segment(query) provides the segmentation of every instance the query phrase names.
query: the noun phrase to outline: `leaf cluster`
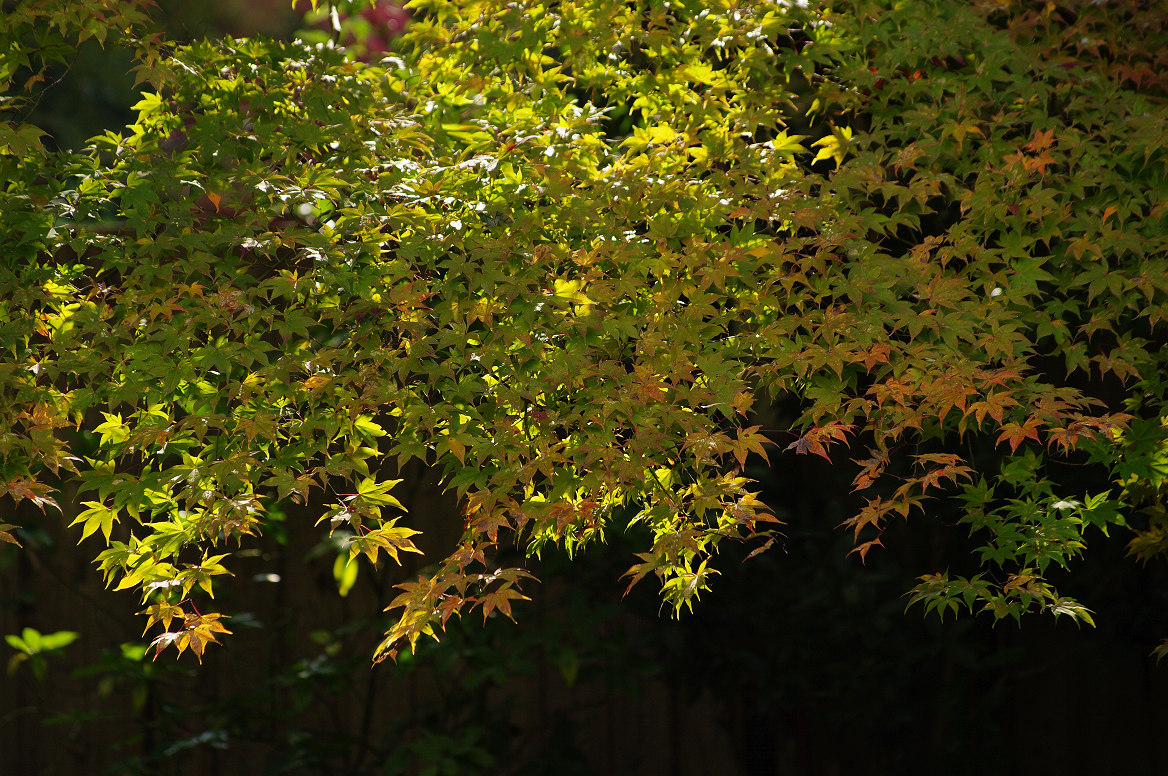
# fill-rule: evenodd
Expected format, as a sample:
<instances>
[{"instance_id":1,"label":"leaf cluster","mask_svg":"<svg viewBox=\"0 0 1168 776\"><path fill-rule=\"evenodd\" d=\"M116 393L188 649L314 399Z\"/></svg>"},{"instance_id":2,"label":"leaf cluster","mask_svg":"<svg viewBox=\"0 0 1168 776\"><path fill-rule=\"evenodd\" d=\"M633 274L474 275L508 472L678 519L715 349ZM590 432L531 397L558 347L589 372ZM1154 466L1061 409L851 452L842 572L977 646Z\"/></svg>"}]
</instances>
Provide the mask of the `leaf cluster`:
<instances>
[{"instance_id":1,"label":"leaf cluster","mask_svg":"<svg viewBox=\"0 0 1168 776\"><path fill-rule=\"evenodd\" d=\"M165 61L165 82L138 102L133 125L97 138L85 153L42 157L32 142L0 146L7 184L0 202L1 493L45 507L63 481L92 496L73 522L105 545L97 561L109 584L140 590L159 640L197 654L225 628L189 600L228 569L219 563L265 528L265 511L283 500L329 504L320 521L346 533L349 559L413 552L425 516L407 516L383 470L419 459L461 497L467 527L458 547L395 599L400 618L377 652L385 658L472 607L509 616L529 573L494 563L503 542L576 551L634 523L653 538L627 576L659 578L665 603L678 613L708 588L722 541L773 543L778 519L759 499L746 466L781 450L831 459L839 447L866 446L855 483L866 504L847 522L861 560L879 545L887 519L957 505L977 542L973 577L926 576L912 594L930 610L985 609L998 619L1036 608L1090 622L1087 608L1058 593L1044 574L1082 552L1086 526L1122 525L1122 495L1079 493L1047 472L1054 459L1114 464L1132 420L1160 416L1164 395L1162 338L1168 289L1163 85L1152 66L1164 26L1133 27L1077 2L1005 9L934 0L908 8L867 0L822 5L723 2L510 4L414 0L415 21L396 56L363 64L333 45L223 39L177 49ZM749 410L762 398L798 407L783 429L752 424ZM1086 32L1129 44L1102 64L1074 41Z\"/></svg>"}]
</instances>

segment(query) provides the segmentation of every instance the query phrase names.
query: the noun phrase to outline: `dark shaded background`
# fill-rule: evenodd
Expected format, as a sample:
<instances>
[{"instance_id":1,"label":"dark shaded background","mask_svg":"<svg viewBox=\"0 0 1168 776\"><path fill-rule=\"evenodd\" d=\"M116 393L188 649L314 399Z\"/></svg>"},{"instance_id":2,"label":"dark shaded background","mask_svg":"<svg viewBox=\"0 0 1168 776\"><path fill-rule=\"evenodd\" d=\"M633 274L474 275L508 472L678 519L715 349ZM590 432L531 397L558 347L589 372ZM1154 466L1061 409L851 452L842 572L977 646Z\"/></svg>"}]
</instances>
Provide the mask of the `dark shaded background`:
<instances>
[{"instance_id":1,"label":"dark shaded background","mask_svg":"<svg viewBox=\"0 0 1168 776\"><path fill-rule=\"evenodd\" d=\"M261 543L231 565L235 578L217 586L221 609L232 614L226 648L211 647L201 668L190 655L149 660L134 595L105 591L93 564L94 540L77 548L64 528L73 517L18 511L23 550L0 544L0 633L78 631L79 640L45 658L41 677L28 660L12 660L0 677L0 774L567 774L955 774L1168 774L1168 667L1157 667L1148 653L1168 632L1165 569L1140 567L1123 556L1128 536L1095 537L1087 555L1058 586L1094 610L1098 629L1038 618L993 626L987 618L927 619L903 597L918 575L965 563L970 548L953 515L939 514L891 527L865 566L848 555L849 537L834 528L852 509L846 468L787 454L753 470L785 526L782 546L742 564L746 548L727 548L712 587L693 614L674 621L660 614L651 579L622 599L621 575L647 538L631 534L570 561L556 554L529 563L545 584L531 588L533 602L517 605L518 625L497 617L453 622L441 644L424 643L416 655L371 668L369 657L390 620L381 610L425 560L408 556L406 569L362 567L350 595L339 597L332 567L338 551L313 526L320 511L311 505L278 511ZM127 123L134 98L122 53L89 47L52 79L31 121L52 131L59 147L78 147L95 132ZM299 24L286 1L191 4L174 0L163 7L172 35L288 33ZM462 529L455 504L441 493L432 472L409 469L400 490L431 558L443 555Z\"/></svg>"}]
</instances>

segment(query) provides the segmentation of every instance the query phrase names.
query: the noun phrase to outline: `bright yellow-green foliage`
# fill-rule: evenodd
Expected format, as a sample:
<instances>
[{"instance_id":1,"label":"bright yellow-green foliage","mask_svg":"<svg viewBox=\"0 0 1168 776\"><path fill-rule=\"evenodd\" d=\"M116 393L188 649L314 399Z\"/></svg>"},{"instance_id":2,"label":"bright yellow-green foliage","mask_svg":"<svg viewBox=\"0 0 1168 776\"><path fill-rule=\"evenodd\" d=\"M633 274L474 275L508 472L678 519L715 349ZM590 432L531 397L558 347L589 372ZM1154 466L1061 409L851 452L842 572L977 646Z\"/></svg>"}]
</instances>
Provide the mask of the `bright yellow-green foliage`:
<instances>
[{"instance_id":1,"label":"bright yellow-green foliage","mask_svg":"<svg viewBox=\"0 0 1168 776\"><path fill-rule=\"evenodd\" d=\"M848 521L861 559L878 544L886 520L956 499L976 541L974 577L928 574L914 593L930 610L986 609L999 618L1038 608L1090 622L1088 610L1054 590L1043 574L1081 553L1085 527L1122 524L1120 492L1085 493L1050 474L1048 461L1091 462L1123 480L1154 460L1162 433L1118 445L1121 429L1158 429L1164 396L1162 341L1168 286L1163 13L1082 3L832 2L449 3L420 1L399 53L376 64L354 63L333 47L232 40L201 43L148 63L155 84L128 130L99 137L87 154L43 156L32 142L7 142L0 153L0 386L0 489L45 507L62 486L81 488L78 535L103 542L97 563L112 585L141 591L149 620L169 630L156 643L201 651L226 628L192 603L230 568L230 552L264 529L266 507L288 498L322 505L321 526L346 532L350 557L411 552L423 519L403 513L386 476L413 457L439 467L462 499L467 529L459 547L394 601L401 617L377 652L387 657L470 606L509 614L526 572L494 565L494 548L517 540L534 552L553 542L573 551L635 521L654 537L628 575L659 577L666 602L679 611L709 585L722 540L771 541L776 523L744 474L748 455L854 457L868 506ZM762 429L749 419L759 397L794 408L788 429ZM32 132L11 112L3 131L22 139ZM28 47L26 30L0 35Z\"/></svg>"}]
</instances>

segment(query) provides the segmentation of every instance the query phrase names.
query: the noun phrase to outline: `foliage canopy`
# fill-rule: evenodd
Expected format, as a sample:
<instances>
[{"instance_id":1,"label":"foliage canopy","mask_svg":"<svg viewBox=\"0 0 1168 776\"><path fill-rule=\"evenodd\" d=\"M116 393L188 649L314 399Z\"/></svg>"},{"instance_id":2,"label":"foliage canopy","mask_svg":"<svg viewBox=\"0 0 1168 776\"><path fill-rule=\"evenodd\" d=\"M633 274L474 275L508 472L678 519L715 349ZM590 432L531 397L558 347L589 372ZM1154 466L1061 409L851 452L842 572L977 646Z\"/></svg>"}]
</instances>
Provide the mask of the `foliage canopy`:
<instances>
[{"instance_id":1,"label":"foliage canopy","mask_svg":"<svg viewBox=\"0 0 1168 776\"><path fill-rule=\"evenodd\" d=\"M1040 609L1090 623L1088 608L1058 592L1048 576L1083 552L1088 529L1127 525L1134 507L1155 505L1132 546L1143 558L1164 551L1164 323L1168 308L1168 182L1165 177L1165 13L1139 4L841 0L833 3L581 2L550 4L412 1L414 21L393 56L363 64L333 45L226 39L174 48L141 32L145 17L135 5L89 0L65 7L21 2L3 21L0 228L0 495L54 509L58 492L80 493L73 521L111 586L140 591L158 648L202 650L228 629L197 597L211 596L234 551L264 529L267 511L284 500L321 504L321 529L341 533L350 559L413 552L422 520L402 512L391 474L413 458L436 467L461 498L467 527L459 545L396 598L400 617L377 651L385 658L469 607L508 615L529 573L495 563L501 544L577 549L638 523L653 537L629 571L630 585L654 574L667 604L679 612L711 584L717 547L728 540L774 544L779 522L753 490L748 463L801 453L854 461L861 508L846 523L861 559L879 545L886 520L955 510L975 542L968 574L926 573L912 594L928 611L986 610L998 619ZM46 63L83 36L136 39L145 92L131 127L97 137L83 153L46 153L24 117ZM1114 485L1087 492L1061 465L1090 466ZM763 403L781 425L764 428L751 412Z\"/></svg>"}]
</instances>

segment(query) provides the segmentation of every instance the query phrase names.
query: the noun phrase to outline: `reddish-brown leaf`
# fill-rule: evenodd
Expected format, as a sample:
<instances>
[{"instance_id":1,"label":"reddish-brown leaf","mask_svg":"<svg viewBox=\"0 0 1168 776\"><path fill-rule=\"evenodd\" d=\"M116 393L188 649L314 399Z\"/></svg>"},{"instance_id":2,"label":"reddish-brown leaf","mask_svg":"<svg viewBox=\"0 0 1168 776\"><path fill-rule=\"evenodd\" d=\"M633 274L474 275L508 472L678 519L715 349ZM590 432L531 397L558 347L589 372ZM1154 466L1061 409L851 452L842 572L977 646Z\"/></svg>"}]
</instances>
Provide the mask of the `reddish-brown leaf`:
<instances>
[{"instance_id":1,"label":"reddish-brown leaf","mask_svg":"<svg viewBox=\"0 0 1168 776\"><path fill-rule=\"evenodd\" d=\"M882 542L878 536L877 538L856 546L848 554L849 556L854 553L858 553L860 557L862 564L866 563L866 556L871 549L876 546L883 546Z\"/></svg>"},{"instance_id":2,"label":"reddish-brown leaf","mask_svg":"<svg viewBox=\"0 0 1168 776\"><path fill-rule=\"evenodd\" d=\"M1027 439L1039 440L1037 430L1041 422L1032 417L1027 419L1021 424L1012 422L1004 424L996 440L997 444L1008 441L1012 453L1020 444Z\"/></svg>"}]
</instances>

